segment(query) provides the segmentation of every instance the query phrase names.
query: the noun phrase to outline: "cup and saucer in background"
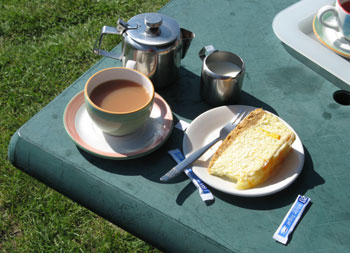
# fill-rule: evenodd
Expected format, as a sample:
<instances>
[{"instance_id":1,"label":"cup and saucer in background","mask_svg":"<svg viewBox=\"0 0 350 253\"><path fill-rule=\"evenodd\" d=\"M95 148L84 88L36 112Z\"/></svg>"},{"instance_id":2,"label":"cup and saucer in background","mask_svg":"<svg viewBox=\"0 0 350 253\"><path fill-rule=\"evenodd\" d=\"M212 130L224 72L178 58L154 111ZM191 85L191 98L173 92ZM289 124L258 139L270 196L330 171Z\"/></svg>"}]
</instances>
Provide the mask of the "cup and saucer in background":
<instances>
[{"instance_id":1,"label":"cup and saucer in background","mask_svg":"<svg viewBox=\"0 0 350 253\"><path fill-rule=\"evenodd\" d=\"M321 43L336 53L346 58L350 58L350 0L336 0L335 6L331 5L326 5L321 8L316 14L312 23L313 27L313 31L316 36Z\"/></svg>"}]
</instances>

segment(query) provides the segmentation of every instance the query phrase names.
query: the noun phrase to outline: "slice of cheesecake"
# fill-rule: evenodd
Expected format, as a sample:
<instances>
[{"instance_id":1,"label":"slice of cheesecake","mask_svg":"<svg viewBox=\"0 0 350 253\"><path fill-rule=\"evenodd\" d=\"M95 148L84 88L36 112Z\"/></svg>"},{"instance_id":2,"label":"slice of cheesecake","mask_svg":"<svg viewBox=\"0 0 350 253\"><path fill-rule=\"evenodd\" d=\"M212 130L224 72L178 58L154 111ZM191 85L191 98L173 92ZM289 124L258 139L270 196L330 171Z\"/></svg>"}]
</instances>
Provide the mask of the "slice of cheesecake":
<instances>
[{"instance_id":1,"label":"slice of cheesecake","mask_svg":"<svg viewBox=\"0 0 350 253\"><path fill-rule=\"evenodd\" d=\"M259 108L254 110L226 137L213 156L209 164L208 171L211 175L217 176L235 182L237 189L248 189L253 188L264 182L274 173L292 148L291 146L295 139L295 134L290 128L275 115Z\"/></svg>"}]
</instances>

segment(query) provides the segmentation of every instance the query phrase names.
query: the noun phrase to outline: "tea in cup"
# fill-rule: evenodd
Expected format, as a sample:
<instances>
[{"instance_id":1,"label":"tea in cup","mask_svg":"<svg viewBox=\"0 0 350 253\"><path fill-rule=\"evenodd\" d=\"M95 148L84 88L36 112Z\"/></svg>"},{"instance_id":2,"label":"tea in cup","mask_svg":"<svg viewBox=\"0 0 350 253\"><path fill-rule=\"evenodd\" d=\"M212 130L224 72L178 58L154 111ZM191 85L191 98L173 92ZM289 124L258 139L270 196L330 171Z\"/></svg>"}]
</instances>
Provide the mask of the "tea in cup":
<instances>
[{"instance_id":1,"label":"tea in cup","mask_svg":"<svg viewBox=\"0 0 350 253\"><path fill-rule=\"evenodd\" d=\"M153 107L154 99L154 89L153 84L147 76L133 69L121 67L114 67L101 70L90 77L86 83L84 90L84 94L86 110L93 121L102 131L110 135L121 136L131 134L144 126L150 115Z\"/></svg>"},{"instance_id":2,"label":"tea in cup","mask_svg":"<svg viewBox=\"0 0 350 253\"><path fill-rule=\"evenodd\" d=\"M336 2L335 6L331 5L326 5L321 8L317 13L317 17L320 23L326 27L333 29L339 32L343 35L345 39L350 40L350 0L336 0ZM327 17L333 17L334 21L331 19L324 19Z\"/></svg>"},{"instance_id":3,"label":"tea in cup","mask_svg":"<svg viewBox=\"0 0 350 253\"><path fill-rule=\"evenodd\" d=\"M213 106L225 105L230 104L234 104L238 102L240 97L240 93L242 88L245 71L245 65L242 59L238 56L230 52L216 50L212 45L201 48L199 54L199 58L203 61L202 68L200 86L200 92L201 98L209 104Z\"/></svg>"}]
</instances>

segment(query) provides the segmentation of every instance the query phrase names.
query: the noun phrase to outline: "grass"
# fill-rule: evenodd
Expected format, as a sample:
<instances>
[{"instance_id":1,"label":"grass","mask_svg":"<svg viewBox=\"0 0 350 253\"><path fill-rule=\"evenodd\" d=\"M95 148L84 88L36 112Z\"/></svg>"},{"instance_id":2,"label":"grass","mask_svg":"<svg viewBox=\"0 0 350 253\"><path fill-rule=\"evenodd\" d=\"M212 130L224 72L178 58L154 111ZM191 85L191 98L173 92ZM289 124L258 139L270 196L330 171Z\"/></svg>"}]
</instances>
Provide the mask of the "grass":
<instances>
[{"instance_id":1,"label":"grass","mask_svg":"<svg viewBox=\"0 0 350 253\"><path fill-rule=\"evenodd\" d=\"M92 47L102 25L115 25L119 16L126 20L139 13L157 11L168 1L166 0L31 0L0 1L0 159L0 252L158 252L157 249L99 217L12 166L7 159L7 150L10 139L16 130L100 59L100 57L92 54ZM106 47L111 48L120 42L120 37L115 36L104 42Z\"/></svg>"}]
</instances>

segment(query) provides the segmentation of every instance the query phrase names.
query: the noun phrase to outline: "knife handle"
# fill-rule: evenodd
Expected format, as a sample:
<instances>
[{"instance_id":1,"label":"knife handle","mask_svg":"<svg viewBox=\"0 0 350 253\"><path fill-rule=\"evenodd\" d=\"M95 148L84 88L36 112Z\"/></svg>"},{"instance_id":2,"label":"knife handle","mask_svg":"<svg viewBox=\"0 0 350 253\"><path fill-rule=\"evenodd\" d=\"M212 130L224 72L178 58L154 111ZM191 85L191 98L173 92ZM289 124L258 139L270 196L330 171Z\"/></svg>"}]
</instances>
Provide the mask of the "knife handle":
<instances>
[{"instance_id":1,"label":"knife handle","mask_svg":"<svg viewBox=\"0 0 350 253\"><path fill-rule=\"evenodd\" d=\"M160 178L161 182L165 182L178 175L196 160L204 153L213 145L220 139L218 138L216 138L204 146L191 153L188 157L181 162Z\"/></svg>"}]
</instances>

